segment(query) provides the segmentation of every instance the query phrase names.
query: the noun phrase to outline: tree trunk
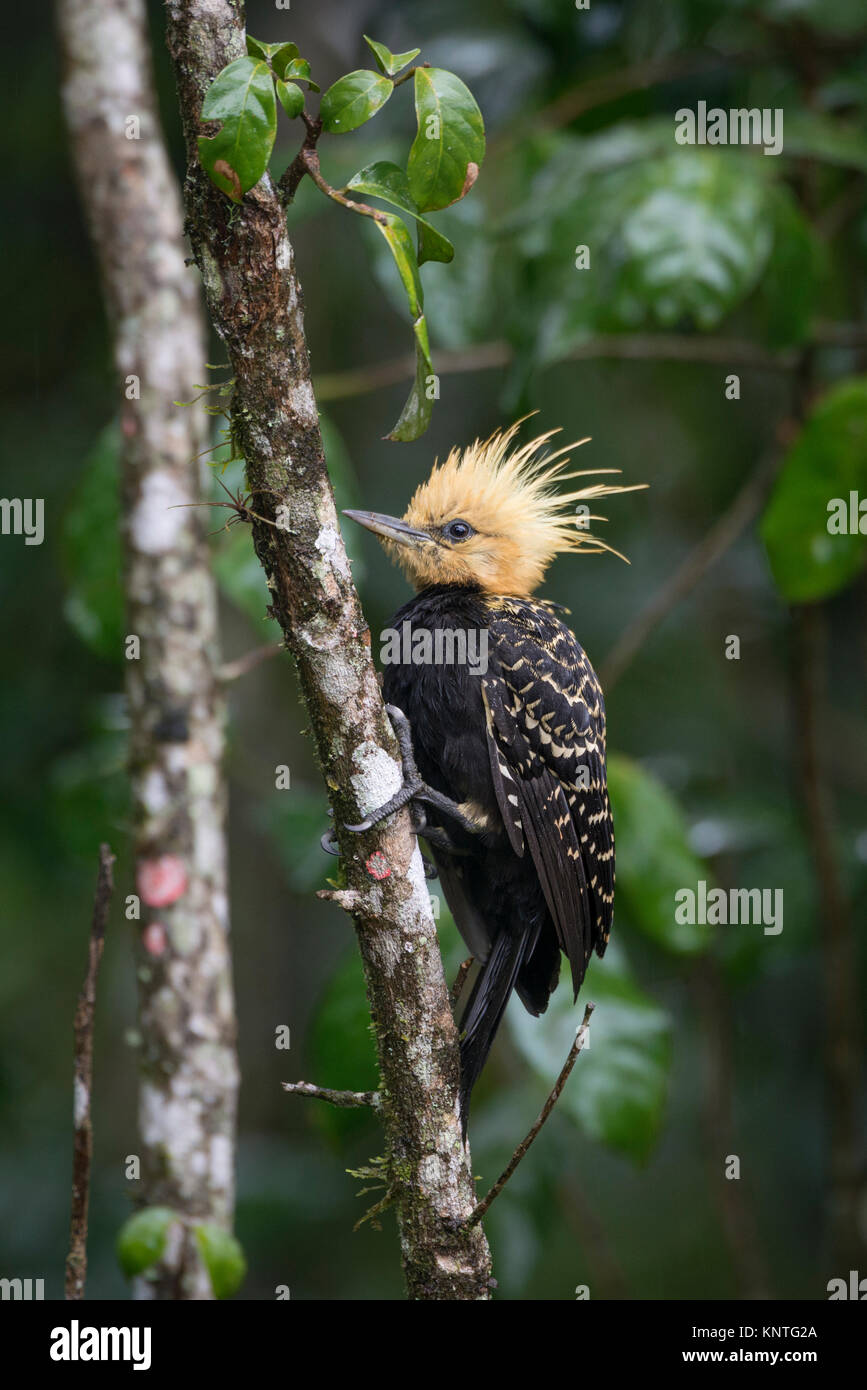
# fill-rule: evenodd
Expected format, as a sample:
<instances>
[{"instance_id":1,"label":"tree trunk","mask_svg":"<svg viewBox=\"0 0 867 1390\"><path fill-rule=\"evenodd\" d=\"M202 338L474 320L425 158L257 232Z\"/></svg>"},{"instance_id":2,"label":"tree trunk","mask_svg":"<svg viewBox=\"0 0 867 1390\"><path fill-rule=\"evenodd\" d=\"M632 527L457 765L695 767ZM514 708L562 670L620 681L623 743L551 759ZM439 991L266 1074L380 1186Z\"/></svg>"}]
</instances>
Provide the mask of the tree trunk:
<instances>
[{"instance_id":1,"label":"tree trunk","mask_svg":"<svg viewBox=\"0 0 867 1390\"><path fill-rule=\"evenodd\" d=\"M201 496L203 466L195 460L208 443L205 414L173 403L190 397L204 377L204 328L195 280L186 268L180 200L160 131L152 82L144 0L60 0L59 21L65 67L63 97L80 187L99 263L121 391L122 505L128 633L125 668L130 724L130 763L135 832L136 887L141 903L138 961L141 1080L139 1110L142 1205L166 1205L186 1218L232 1226L237 1085L236 1031L228 938L226 876L223 702L218 688L216 597L201 511L184 507ZM187 1223L178 1226L152 1276L136 1284L139 1297L204 1299L212 1293Z\"/></svg>"},{"instance_id":2,"label":"tree trunk","mask_svg":"<svg viewBox=\"0 0 867 1390\"><path fill-rule=\"evenodd\" d=\"M303 326L302 300L283 209L268 175L236 206L212 186L199 165L196 146L203 94L220 69L245 52L243 5L225 0L167 0L168 44L174 62L189 159L185 190L188 228L214 325L227 348L234 377L232 421L246 460L252 509L266 520L253 520L253 540L272 595L272 607L297 666L324 778L333 803L346 887L333 896L354 916L377 1041L382 1083L382 1117L386 1132L386 1186L396 1206L408 1293L416 1299L486 1299L489 1295L489 1255L482 1229L459 1226L474 1207L469 1155L462 1145L457 1106L459 1070L458 1047L420 855L406 810L358 838L341 830L392 796L402 782L399 759L371 660L370 641L345 555L323 452ZM382 856L370 868L366 865L375 850Z\"/></svg>"}]
</instances>

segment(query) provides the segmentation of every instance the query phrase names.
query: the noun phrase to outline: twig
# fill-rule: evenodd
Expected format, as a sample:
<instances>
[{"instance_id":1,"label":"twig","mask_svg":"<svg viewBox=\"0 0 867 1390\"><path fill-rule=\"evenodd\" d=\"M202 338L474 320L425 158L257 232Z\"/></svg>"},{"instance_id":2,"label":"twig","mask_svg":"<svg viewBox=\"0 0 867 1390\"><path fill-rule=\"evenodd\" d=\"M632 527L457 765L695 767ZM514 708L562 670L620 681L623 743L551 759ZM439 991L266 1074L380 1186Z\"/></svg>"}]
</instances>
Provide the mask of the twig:
<instances>
[{"instance_id":1,"label":"twig","mask_svg":"<svg viewBox=\"0 0 867 1390\"><path fill-rule=\"evenodd\" d=\"M349 210L384 224L388 222L388 214L365 203L347 198L345 194L334 188L327 182L321 172L318 154L314 148L304 146L298 155L306 171L320 191L330 198Z\"/></svg>"},{"instance_id":2,"label":"twig","mask_svg":"<svg viewBox=\"0 0 867 1390\"><path fill-rule=\"evenodd\" d=\"M660 625L677 604L695 588L708 571L737 540L758 512L768 492L780 462L779 450L774 450L762 459L725 512L626 629L600 669L600 675L604 688L609 691L623 674L653 631Z\"/></svg>"},{"instance_id":3,"label":"twig","mask_svg":"<svg viewBox=\"0 0 867 1390\"><path fill-rule=\"evenodd\" d=\"M559 360L564 361L608 360L678 362L752 368L764 371L788 373L798 368L798 355L791 350L772 352L746 340L690 334L647 333L599 335L575 346ZM392 386L413 378L416 368L415 358L403 355L369 367L325 374L315 379L318 400L346 399ZM505 340L493 340L466 349L443 351L436 357L438 374L453 374L507 367L514 359L514 348ZM819 323L815 327L811 340L819 347L857 347L867 345L867 329L862 325Z\"/></svg>"},{"instance_id":4,"label":"twig","mask_svg":"<svg viewBox=\"0 0 867 1390\"><path fill-rule=\"evenodd\" d=\"M93 1142L91 1112L94 1019L97 982L104 944L104 937L114 885L112 870L115 858L107 844L101 844L99 852L99 863L85 979L77 1001L74 1023L74 1132L70 1245L65 1272L65 1296L67 1300L82 1300L84 1296L87 1268L87 1244L90 1180Z\"/></svg>"},{"instance_id":5,"label":"twig","mask_svg":"<svg viewBox=\"0 0 867 1390\"><path fill-rule=\"evenodd\" d=\"M431 65L427 60L422 63L415 65L409 69L399 77L393 79L393 85L395 88L405 82L413 78L417 70L429 68Z\"/></svg>"},{"instance_id":6,"label":"twig","mask_svg":"<svg viewBox=\"0 0 867 1390\"><path fill-rule=\"evenodd\" d=\"M378 1110L382 1104L379 1091L355 1092L319 1087L312 1083L300 1081L296 1083L281 1083L283 1088L287 1093L307 1096L321 1100L340 1108L359 1108L368 1107Z\"/></svg>"},{"instance_id":7,"label":"twig","mask_svg":"<svg viewBox=\"0 0 867 1390\"><path fill-rule=\"evenodd\" d=\"M466 1222L467 1226L477 1225L513 1174L539 1133L557 1102L580 1052L586 1046L591 1016L596 1006L592 1001L585 1006L584 1016L559 1076L536 1121L524 1139L518 1146L508 1164L487 1194L476 1206Z\"/></svg>"},{"instance_id":8,"label":"twig","mask_svg":"<svg viewBox=\"0 0 867 1390\"><path fill-rule=\"evenodd\" d=\"M450 996L452 1004L456 1004L460 996L467 976L473 964L474 960L474 956L470 956L461 963L451 990Z\"/></svg>"},{"instance_id":9,"label":"twig","mask_svg":"<svg viewBox=\"0 0 867 1390\"><path fill-rule=\"evenodd\" d=\"M792 352L769 352L745 340L656 333L643 335L602 335L576 345L561 361L594 360L598 359L695 362L785 372L795 369L796 359ZM415 359L406 355L366 368L326 374L316 380L317 397L321 400L343 399L371 392L412 378L415 371ZM513 360L514 350L508 342L496 340L465 349L441 352L437 360L438 372L448 374L486 370L508 366Z\"/></svg>"},{"instance_id":10,"label":"twig","mask_svg":"<svg viewBox=\"0 0 867 1390\"><path fill-rule=\"evenodd\" d=\"M277 195L282 206L287 207L291 204L300 183L308 171L305 161L305 156L308 151L314 150L322 130L321 120L312 117L304 110L301 114L306 127L306 133L304 143L292 162L284 172L277 184Z\"/></svg>"},{"instance_id":11,"label":"twig","mask_svg":"<svg viewBox=\"0 0 867 1390\"><path fill-rule=\"evenodd\" d=\"M217 678L222 683L229 683L241 677L266 660L286 650L282 642L268 644L251 650L235 660L224 664L218 669Z\"/></svg>"}]
</instances>

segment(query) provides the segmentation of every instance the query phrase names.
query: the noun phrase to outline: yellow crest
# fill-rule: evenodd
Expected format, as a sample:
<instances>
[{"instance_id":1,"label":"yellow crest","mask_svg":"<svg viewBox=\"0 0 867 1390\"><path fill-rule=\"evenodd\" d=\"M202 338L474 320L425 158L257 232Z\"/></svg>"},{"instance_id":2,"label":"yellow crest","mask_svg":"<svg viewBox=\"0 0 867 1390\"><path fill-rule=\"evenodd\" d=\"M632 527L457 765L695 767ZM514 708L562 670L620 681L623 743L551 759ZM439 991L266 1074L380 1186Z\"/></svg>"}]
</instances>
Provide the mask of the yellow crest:
<instances>
[{"instance_id":1,"label":"yellow crest","mask_svg":"<svg viewBox=\"0 0 867 1390\"><path fill-rule=\"evenodd\" d=\"M562 552L619 553L590 531L589 522L604 519L592 511L593 504L603 497L636 489L602 482L590 483L566 492L557 490L563 482L595 474L620 472L615 469L568 472L570 451L588 440L581 440L548 453L546 447L559 430L551 430L509 452L522 421L515 424L461 450L453 449L442 464L436 463L428 480L419 486L403 519L418 539L408 542L399 536L385 538L386 549L400 563L417 589L434 584L477 584L490 593L527 596L538 586L555 555ZM471 530L464 536L454 522L463 522Z\"/></svg>"}]
</instances>

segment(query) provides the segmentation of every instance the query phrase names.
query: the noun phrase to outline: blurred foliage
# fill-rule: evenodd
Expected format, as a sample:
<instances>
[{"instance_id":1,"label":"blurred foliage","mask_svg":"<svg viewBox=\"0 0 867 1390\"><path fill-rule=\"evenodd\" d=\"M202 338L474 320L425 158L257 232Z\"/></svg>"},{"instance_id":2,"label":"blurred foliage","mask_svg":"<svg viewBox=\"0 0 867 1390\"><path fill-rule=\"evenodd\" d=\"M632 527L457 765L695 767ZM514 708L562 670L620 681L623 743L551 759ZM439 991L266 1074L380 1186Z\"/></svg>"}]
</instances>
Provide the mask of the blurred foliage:
<instances>
[{"instance_id":1,"label":"blurred foliage","mask_svg":"<svg viewBox=\"0 0 867 1390\"><path fill-rule=\"evenodd\" d=\"M426 217L443 199L423 162L406 171L408 91L344 138L322 141L323 174L407 217L406 241L346 215L305 181L287 215L304 289L314 379L330 389L323 431L338 504L401 512L436 454L488 432L516 408L540 408L543 425L595 438L583 467L617 467L652 489L612 503L610 537L632 560L559 561L544 593L569 605L578 637L597 661L716 521L776 438L785 441L780 474L762 520L653 634L608 697L618 861L617 917L609 953L591 963L584 994L597 1002L589 1042L544 1133L490 1214L489 1228L502 1296L568 1299L579 1280L608 1296L719 1297L743 1293L742 1271L720 1215L721 1158L702 1136L715 1127L744 1159L743 1214L780 1296L823 1297L828 1276L820 1259L827 1135L821 1064L822 952L808 843L793 796L801 752L788 718L788 603L826 599L833 720L824 751L835 794L841 864L857 920L867 904L862 535L828 532L828 500L867 495L863 336L823 340L817 327L863 325L867 84L863 6L855 0L595 0L587 12L555 0L333 3L282 12L252 0L249 27L279 42L249 61L271 66L284 112L298 104L290 88L403 58L417 42L435 70L455 70L484 115L489 151L471 197ZM94 266L68 172L51 41L18 13L2 60L9 67L11 184L17 189L11 316L19 327L5 371L8 496L20 495L22 466L46 503L46 544L26 549L4 536L0 587L16 679L0 684L4 981L0 990L0 1178L3 1272L48 1277L48 1296L60 1296L68 1211L70 1067L67 1042L85 951L98 843L107 837L118 851L118 902L127 883L116 400ZM376 1063L359 962L343 915L313 898L335 866L318 848L327 808L287 660L277 657L230 687L231 873L242 1074L238 1231L250 1268L241 1297L366 1298L400 1296L392 1232L351 1231L363 1208L345 1168L361 1170L382 1147L376 1118L287 1097L278 1083L301 1077L358 1090L376 1086ZM134 1021L134 980L122 914L116 910L107 942L98 1021L90 1294L124 1297L113 1245L136 1191L122 1178L124 1156L135 1150L134 1053L118 1045ZM581 1019L565 979L541 1020L513 1004L473 1103L473 1161L487 1186L538 1113ZM430 320L434 371L448 352L492 354L503 369L441 375L442 401L421 444L382 442L383 421L400 413L405 385L346 394L341 379L402 355L409 289ZM246 527L202 508L222 592L226 659L277 637ZM785 931L772 938L756 927L694 928L674 923L673 891L698 882L785 886ZM674 111L697 106L784 108L784 152L675 145ZM376 544L354 532L346 538L374 635L407 594ZM601 334L650 339L661 332L696 346L696 361L571 361ZM707 335L810 363L814 398L796 410L796 372L698 360ZM159 6L153 6L153 51L166 126L179 171L183 157ZM202 470L202 500L221 501L244 481L239 462ZM270 164L278 172L295 157L301 123L278 119ZM451 975L463 951L443 904L438 928ZM712 978L725 1027L706 1017L696 983ZM274 1026L291 1024L292 1053L274 1051ZM275 762L291 766L291 791L274 790ZM741 374L740 400L723 395L728 373ZM741 636L740 661L722 655L730 633ZM720 1065L731 1079L732 1102L720 1101ZM576 269L576 246L590 247L590 269Z\"/></svg>"}]
</instances>

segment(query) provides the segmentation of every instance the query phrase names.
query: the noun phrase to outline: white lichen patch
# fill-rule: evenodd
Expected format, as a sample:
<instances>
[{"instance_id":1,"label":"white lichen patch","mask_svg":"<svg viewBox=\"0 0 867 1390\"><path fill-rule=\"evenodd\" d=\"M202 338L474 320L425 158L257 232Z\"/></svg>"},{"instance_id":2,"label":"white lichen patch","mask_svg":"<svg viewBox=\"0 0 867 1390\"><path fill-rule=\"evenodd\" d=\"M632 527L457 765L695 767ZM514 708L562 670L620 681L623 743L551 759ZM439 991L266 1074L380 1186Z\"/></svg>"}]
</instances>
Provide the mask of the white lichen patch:
<instances>
[{"instance_id":1,"label":"white lichen patch","mask_svg":"<svg viewBox=\"0 0 867 1390\"><path fill-rule=\"evenodd\" d=\"M370 740L364 740L356 749L353 755L353 762L357 770L350 777L362 813L366 814L387 802L400 788L402 781L402 773L399 765L391 755Z\"/></svg>"},{"instance_id":2,"label":"white lichen patch","mask_svg":"<svg viewBox=\"0 0 867 1390\"><path fill-rule=\"evenodd\" d=\"M316 548L338 573L344 577L349 577L349 568L341 536L334 526L328 524L323 526L316 538L315 543Z\"/></svg>"},{"instance_id":3,"label":"white lichen patch","mask_svg":"<svg viewBox=\"0 0 867 1390\"><path fill-rule=\"evenodd\" d=\"M73 1108L74 1125L77 1130L83 1125L87 1117L90 1097L88 1088L77 1075L74 1079L74 1103Z\"/></svg>"},{"instance_id":4,"label":"white lichen patch","mask_svg":"<svg viewBox=\"0 0 867 1390\"><path fill-rule=\"evenodd\" d=\"M318 416L313 388L309 381L300 381L292 386L290 398L293 411L310 427L315 427L318 423Z\"/></svg>"},{"instance_id":5,"label":"white lichen patch","mask_svg":"<svg viewBox=\"0 0 867 1390\"><path fill-rule=\"evenodd\" d=\"M157 816L167 809L170 804L170 796L164 775L159 768L150 768L142 776L138 786L138 795L147 813L152 816Z\"/></svg>"},{"instance_id":6,"label":"white lichen patch","mask_svg":"<svg viewBox=\"0 0 867 1390\"><path fill-rule=\"evenodd\" d=\"M132 511L130 522L130 535L134 549L149 555L167 554L173 549L187 522L183 508L190 500L186 490L175 476L166 470L157 470L144 477L139 498Z\"/></svg>"}]
</instances>

